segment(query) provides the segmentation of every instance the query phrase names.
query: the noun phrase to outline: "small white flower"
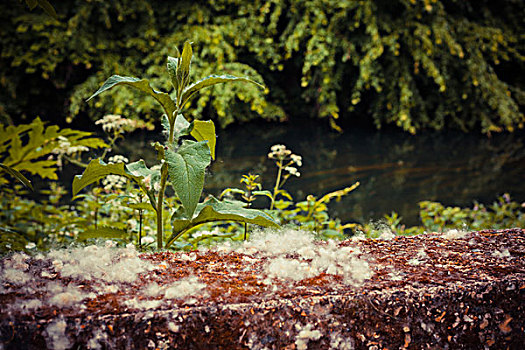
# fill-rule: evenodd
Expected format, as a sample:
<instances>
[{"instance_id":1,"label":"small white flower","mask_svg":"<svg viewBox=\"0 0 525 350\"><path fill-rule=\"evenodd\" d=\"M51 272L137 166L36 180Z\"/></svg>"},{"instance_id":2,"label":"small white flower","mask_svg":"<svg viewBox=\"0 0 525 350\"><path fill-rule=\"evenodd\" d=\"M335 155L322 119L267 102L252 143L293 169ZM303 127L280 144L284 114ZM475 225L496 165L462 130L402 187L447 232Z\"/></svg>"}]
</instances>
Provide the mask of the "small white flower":
<instances>
[{"instance_id":1,"label":"small white flower","mask_svg":"<svg viewBox=\"0 0 525 350\"><path fill-rule=\"evenodd\" d=\"M108 132L113 130L118 132L122 132L135 129L137 125L137 122L133 120L125 118L119 115L107 115L94 123L98 125L101 124L104 131Z\"/></svg>"},{"instance_id":2,"label":"small white flower","mask_svg":"<svg viewBox=\"0 0 525 350\"><path fill-rule=\"evenodd\" d=\"M104 190L109 191L112 189L122 189L125 187L126 183L126 178L122 176L118 175L107 175L102 181L102 183Z\"/></svg>"},{"instance_id":3,"label":"small white flower","mask_svg":"<svg viewBox=\"0 0 525 350\"><path fill-rule=\"evenodd\" d=\"M36 246L37 245L33 242L29 242L25 247L27 249L34 249Z\"/></svg>"},{"instance_id":4,"label":"small white flower","mask_svg":"<svg viewBox=\"0 0 525 350\"><path fill-rule=\"evenodd\" d=\"M292 153L290 150L286 149L286 145L275 145L271 147L271 151L268 155L268 158L275 159L280 159L282 160L291 155Z\"/></svg>"},{"instance_id":5,"label":"small white flower","mask_svg":"<svg viewBox=\"0 0 525 350\"><path fill-rule=\"evenodd\" d=\"M111 157L109 157L108 162L108 164L124 163L128 163L129 161L129 159L124 156L120 155L115 155Z\"/></svg>"},{"instance_id":6,"label":"small white flower","mask_svg":"<svg viewBox=\"0 0 525 350\"><path fill-rule=\"evenodd\" d=\"M296 165L300 167L301 165L302 167L302 157L299 155L293 154L290 156L292 160Z\"/></svg>"},{"instance_id":7,"label":"small white flower","mask_svg":"<svg viewBox=\"0 0 525 350\"><path fill-rule=\"evenodd\" d=\"M57 147L52 150L51 153L57 155L57 164L60 168L62 165L62 158L66 155L71 155L89 150L89 148L85 146L72 146L70 141L65 137L59 135L57 139L58 143Z\"/></svg>"},{"instance_id":8,"label":"small white flower","mask_svg":"<svg viewBox=\"0 0 525 350\"><path fill-rule=\"evenodd\" d=\"M300 176L300 172L294 167L288 166L283 169L291 174L289 175L293 175L298 177Z\"/></svg>"},{"instance_id":9,"label":"small white flower","mask_svg":"<svg viewBox=\"0 0 525 350\"><path fill-rule=\"evenodd\" d=\"M286 149L286 146L284 145L278 144L271 146L271 151L274 152L280 152Z\"/></svg>"}]
</instances>

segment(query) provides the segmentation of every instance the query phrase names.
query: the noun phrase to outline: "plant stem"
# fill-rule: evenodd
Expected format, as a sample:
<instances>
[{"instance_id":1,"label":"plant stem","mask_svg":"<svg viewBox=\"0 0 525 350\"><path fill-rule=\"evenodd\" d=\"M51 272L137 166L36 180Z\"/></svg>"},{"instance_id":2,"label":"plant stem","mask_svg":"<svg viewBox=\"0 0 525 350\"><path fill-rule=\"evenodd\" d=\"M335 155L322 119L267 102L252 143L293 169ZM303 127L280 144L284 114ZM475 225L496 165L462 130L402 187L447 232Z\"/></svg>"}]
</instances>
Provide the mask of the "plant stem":
<instances>
[{"instance_id":1,"label":"plant stem","mask_svg":"<svg viewBox=\"0 0 525 350\"><path fill-rule=\"evenodd\" d=\"M157 214L157 249L161 250L163 246L163 204L164 194L166 187L168 175L168 171L167 164L164 162L161 167L161 179L159 193L158 195L156 208ZM170 123L170 127L168 140L168 144L171 145L174 140L174 121ZM177 109L174 114L175 116L179 114L179 110ZM169 119L169 111L165 110L166 114Z\"/></svg>"},{"instance_id":2,"label":"plant stem","mask_svg":"<svg viewBox=\"0 0 525 350\"><path fill-rule=\"evenodd\" d=\"M143 215L143 211L141 210L139 210L139 250L142 250L142 246L141 242L142 236L142 229Z\"/></svg>"},{"instance_id":3,"label":"plant stem","mask_svg":"<svg viewBox=\"0 0 525 350\"><path fill-rule=\"evenodd\" d=\"M273 192L270 208L271 211L274 207L275 200L280 183L281 179L282 169L282 162L283 161L279 160L278 167L278 173L275 185Z\"/></svg>"},{"instance_id":4,"label":"plant stem","mask_svg":"<svg viewBox=\"0 0 525 350\"><path fill-rule=\"evenodd\" d=\"M156 209L157 209L157 246L158 250L161 250L163 245L163 201L164 193L166 186L168 174L167 167L166 163L163 163L161 169L161 180Z\"/></svg>"}]
</instances>

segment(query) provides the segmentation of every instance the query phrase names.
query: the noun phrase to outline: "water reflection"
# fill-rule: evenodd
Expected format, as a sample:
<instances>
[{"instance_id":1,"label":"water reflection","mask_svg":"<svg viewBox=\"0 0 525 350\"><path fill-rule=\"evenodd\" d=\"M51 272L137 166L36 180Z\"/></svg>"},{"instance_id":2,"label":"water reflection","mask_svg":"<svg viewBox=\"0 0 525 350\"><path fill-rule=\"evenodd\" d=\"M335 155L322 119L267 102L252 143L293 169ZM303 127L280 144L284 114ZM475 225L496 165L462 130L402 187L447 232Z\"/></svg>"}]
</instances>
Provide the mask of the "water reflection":
<instances>
[{"instance_id":1,"label":"water reflection","mask_svg":"<svg viewBox=\"0 0 525 350\"><path fill-rule=\"evenodd\" d=\"M361 186L342 201L331 205L333 213L346 221L355 220L364 222L395 210L405 218L404 223L417 224L418 202L424 200L434 200L450 205L471 205L474 200L490 203L503 192L509 192L514 200L525 201L525 150L523 146L524 134L495 135L491 138L481 135L464 134L459 132L435 133L424 133L414 136L397 131L381 132L359 129L347 130L342 134L335 134L314 123L306 123L302 127L264 124L250 124L233 127L219 132L217 147L217 160L212 166L206 181L206 191L216 194L226 187L240 187L239 180L242 174L250 172L260 174L265 188L271 188L275 177L276 169L266 157L270 147L277 143L283 143L294 152L303 156L302 177L289 180L286 187L297 200L302 200L308 194L319 195L351 185L356 181L361 181Z\"/></svg>"}]
</instances>

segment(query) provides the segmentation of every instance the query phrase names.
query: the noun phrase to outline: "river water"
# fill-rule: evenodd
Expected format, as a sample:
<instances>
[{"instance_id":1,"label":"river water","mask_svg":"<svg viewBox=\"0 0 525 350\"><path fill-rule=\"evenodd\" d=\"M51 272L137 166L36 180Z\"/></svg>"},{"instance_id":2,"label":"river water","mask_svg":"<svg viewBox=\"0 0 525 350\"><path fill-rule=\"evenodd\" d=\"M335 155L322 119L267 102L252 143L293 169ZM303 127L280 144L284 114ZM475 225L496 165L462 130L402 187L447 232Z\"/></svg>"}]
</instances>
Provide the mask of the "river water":
<instances>
[{"instance_id":1,"label":"river water","mask_svg":"<svg viewBox=\"0 0 525 350\"><path fill-rule=\"evenodd\" d=\"M514 201L525 202L525 132L487 136L473 133L467 134L459 131L427 132L411 135L398 130L379 130L362 128L346 129L341 135L314 121L308 121L301 124L277 124L254 122L218 130L216 157L206 176L205 192L217 195L226 187L243 187L239 181L242 175L250 173L259 174L265 189L270 190L274 185L277 169L267 156L271 146L275 144L284 144L295 153L303 156L303 164L300 168L301 176L290 178L284 188L293 194L295 201L302 201L309 193L318 196L347 187L358 181L362 184L339 202L331 202L329 206L331 213L346 222L366 222L379 219L393 211L398 212L403 218L403 223L411 225L418 224L419 202L425 200L438 201L446 205L472 206L474 201L490 204L500 195L508 192ZM149 145L153 135L142 135L131 142L128 138L117 151L129 156L130 160L145 159L149 165L155 164L155 152ZM268 207L268 201L260 200L255 206Z\"/></svg>"},{"instance_id":2,"label":"river water","mask_svg":"<svg viewBox=\"0 0 525 350\"><path fill-rule=\"evenodd\" d=\"M401 215L405 224L418 224L419 202L425 200L438 201L448 205L472 206L474 200L490 205L500 194L508 192L513 200L525 202L525 160L524 133L497 135L466 134L458 131L438 132L423 132L414 136L400 131L381 131L359 128L346 130L340 135L312 121L301 125L278 125L259 123L236 126L219 131L217 143L217 159L211 167L206 179L206 192L216 194L226 187L242 187L239 181L242 174L253 173L260 174L265 189L272 189L276 175L276 167L266 156L273 144L284 144L295 153L303 156L303 165L300 170L302 176L290 178L284 187L293 194L295 200L303 200L309 193L317 196L352 185L356 181L362 183L358 188L340 201L330 204L331 212L345 221L367 222L378 219L394 210Z\"/></svg>"}]
</instances>

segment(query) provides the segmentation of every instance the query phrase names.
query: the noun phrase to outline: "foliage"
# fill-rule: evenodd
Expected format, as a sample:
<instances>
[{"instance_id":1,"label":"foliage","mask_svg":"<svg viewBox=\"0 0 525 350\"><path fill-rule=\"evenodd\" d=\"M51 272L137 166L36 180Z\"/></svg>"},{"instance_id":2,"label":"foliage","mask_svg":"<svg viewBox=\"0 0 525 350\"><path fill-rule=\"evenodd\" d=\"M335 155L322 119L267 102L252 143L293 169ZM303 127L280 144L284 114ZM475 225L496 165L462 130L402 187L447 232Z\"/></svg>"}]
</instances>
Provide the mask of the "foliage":
<instances>
[{"instance_id":1,"label":"foliage","mask_svg":"<svg viewBox=\"0 0 525 350\"><path fill-rule=\"evenodd\" d=\"M0 85L7 92L0 97L0 116L5 120L24 113L46 112L50 115L68 115L70 120L80 113L89 113L95 121L105 112L133 117L154 118L156 111L151 98L133 103L133 92L125 89L99 99L87 109L83 102L99 81L111 74L144 76L156 87L167 92L171 84L158 67L166 55L177 56L174 47L188 37L199 44L193 63L202 73L208 75L218 70L237 76L251 76L270 87L272 92L262 91L255 86L239 87L235 85L214 87L216 98L211 99L212 90L204 91L192 101L191 117L204 115L217 118L222 126L235 121L244 121L260 116L266 119L285 119L287 114L328 118L334 127L365 118L379 127L390 123L412 133L423 128L441 129L450 126L468 130L477 129L487 133L523 127L525 94L523 88L524 42L521 36L523 9L521 2L513 0L468 2L457 0L332 1L226 0L187 2L120 0L116 1L85 0L74 2L55 2L60 23L38 11L29 13L17 0L0 4L0 19L2 23ZM65 106L66 110L50 109L49 99L57 101L56 106ZM31 112L25 106L35 106Z\"/></svg>"},{"instance_id":2,"label":"foliage","mask_svg":"<svg viewBox=\"0 0 525 350\"><path fill-rule=\"evenodd\" d=\"M305 201L296 202L288 191L283 189L285 182L291 175L300 176L296 166L302 166L302 157L293 153L283 145L273 145L267 157L274 161L277 168L276 182L273 191L263 190L261 184L257 182L258 175L243 175L241 182L245 184L246 190L235 188L227 188L221 193L221 197L228 195L239 195L250 207L257 197L265 197L270 199L269 213L276 217L281 225L296 226L301 229L316 232L320 237L345 239L345 229L352 230L356 229L358 225L351 223L342 225L340 220L329 215L327 204L333 199L339 200L354 190L359 186L359 181L349 187L326 194L319 199L312 195L308 195ZM245 240L246 238L246 226L245 228Z\"/></svg>"},{"instance_id":3,"label":"foliage","mask_svg":"<svg viewBox=\"0 0 525 350\"><path fill-rule=\"evenodd\" d=\"M402 218L395 212L390 215L385 216L386 225L395 234L409 235L418 234L425 232L441 232L451 229L477 230L492 229L501 229L525 226L525 203L520 203L512 201L509 194L504 194L490 205L486 206L482 203L474 202L473 208L465 208L445 206L438 202L424 201L419 203L420 211L421 226L408 227L402 224ZM369 226L364 231L370 233L374 229Z\"/></svg>"},{"instance_id":4,"label":"foliage","mask_svg":"<svg viewBox=\"0 0 525 350\"><path fill-rule=\"evenodd\" d=\"M28 6L30 10L32 10L37 6L38 6L48 15L55 19L59 19L54 8L49 1L45 0L25 0L26 5ZM18 1L22 2L22 0Z\"/></svg>"},{"instance_id":5,"label":"foliage","mask_svg":"<svg viewBox=\"0 0 525 350\"><path fill-rule=\"evenodd\" d=\"M22 172L27 172L45 179L58 180L57 172L59 163L54 159L63 155L68 155L72 157L91 148L95 149L108 146L101 140L91 135L93 133L74 130L68 128L62 129L55 125L46 126L37 116L30 124L23 124L16 126L0 124L0 157L3 169L10 169L7 173ZM6 179L0 176L0 185L6 184Z\"/></svg>"},{"instance_id":6,"label":"foliage","mask_svg":"<svg viewBox=\"0 0 525 350\"><path fill-rule=\"evenodd\" d=\"M96 159L88 165L97 171L85 171L92 176L106 168L111 170L112 176L106 176L97 180L102 185L78 196L73 204L65 198L66 191L54 181L49 182L49 188L40 190L40 200L30 199L26 190L16 181L5 183L0 192L0 251L46 249L69 244L75 241L114 239L123 244L134 242L141 249L153 249L157 227L157 213L144 191L138 185L142 182L148 189L160 186L160 164L149 168L150 172L146 172L142 162L128 163L127 159L119 155L113 155L103 161ZM359 183L344 189L332 192L318 198L311 195L304 200L296 202L280 183L276 193L273 210L263 209L266 214L271 214L280 224L313 231L321 238L344 239L348 233L362 231L373 237L385 230L395 234L410 235L433 231L444 231L452 228L473 230L523 227L525 223L525 204L514 202L506 193L489 206L475 202L472 208L447 207L439 203L426 201L420 203L422 226L406 227L397 213L385 216L384 222L379 225L366 225L362 228L352 223L344 224L329 214L328 207L330 200L337 200L353 191ZM257 211L244 211L253 206L260 207L260 199L265 198L269 208L275 192L261 188L258 175L244 175L241 181L245 189L226 188L220 196L237 195L244 203L230 199L219 201L211 196L198 205L191 220L183 215L184 208L177 196L165 196L162 216L172 218L163 222L163 231L175 228L177 241L173 240L171 249L194 249L202 245L212 245L225 241L240 241L246 238L247 228L238 223L228 220L236 220L256 224L263 216ZM17 126L10 130L26 130L19 133L25 146L30 139L28 130L33 130L32 135L38 135L41 121L37 119L31 124ZM113 127L129 125L123 119L111 117L104 120L103 127L108 133L109 140L115 137ZM292 152L281 146L273 147L269 155L279 171L278 152L290 159ZM52 155L55 163L53 168L56 173L60 171L57 162L58 155L52 152L40 155L45 159ZM229 221L220 225L212 222L217 219ZM283 166L281 176L291 175ZM101 139L92 144L106 144ZM9 145L3 155L9 155ZM71 165L63 163L62 170ZM288 164L285 159L281 166ZM87 141L93 137L86 135Z\"/></svg>"},{"instance_id":7,"label":"foliage","mask_svg":"<svg viewBox=\"0 0 525 350\"><path fill-rule=\"evenodd\" d=\"M107 176L121 176L136 183L148 198L157 215L157 248L162 250L164 239L164 196L168 180L178 199L181 203L172 214L172 235L167 239L166 248L170 245L187 230L205 223L215 221L240 221L266 226L277 226L271 217L260 211L244 208L236 202L219 201L213 198L199 204L200 197L204 186L205 170L215 156L215 128L213 122L186 120L182 113L183 109L194 94L207 87L226 82L237 81L249 82L255 85L262 86L251 79L226 75L211 75L190 85L190 70L193 53L191 43L186 40L182 52L175 57L168 57L167 69L174 89L175 98L171 98L169 94L157 91L151 87L148 79L112 75L88 100L118 85L131 86L154 98L163 108L165 113L162 118L162 124L168 136L164 144L156 143L157 157L161 162L159 171L155 171L148 168L143 160L128 164L123 163L107 164L100 159L92 160L82 175L75 178L73 182L73 191L74 195L87 186ZM186 139L190 134L196 141ZM158 191L154 190L157 183Z\"/></svg>"},{"instance_id":8,"label":"foliage","mask_svg":"<svg viewBox=\"0 0 525 350\"><path fill-rule=\"evenodd\" d=\"M32 123L15 126L6 126L0 123L0 167L5 171L0 171L0 200L2 211L0 218L0 252L10 249L24 249L29 242L39 246L54 235L64 236L64 227L82 220L67 210L67 206L59 203L64 191L54 182L50 182L50 189L38 190L44 199L37 201L27 198L26 193L17 183L11 183L4 176L7 172L33 191L32 183L20 172L28 173L43 180L58 180L58 173L62 164L62 157L67 156L74 160L83 152L93 149L97 149L108 146L103 141L93 136L92 133L68 129L61 129L55 125L47 126L37 117Z\"/></svg>"}]
</instances>

